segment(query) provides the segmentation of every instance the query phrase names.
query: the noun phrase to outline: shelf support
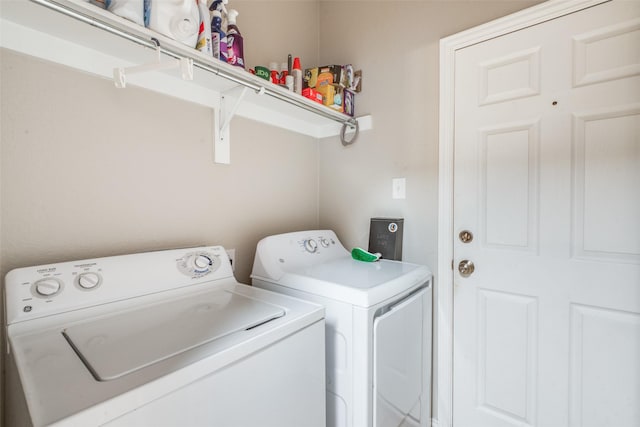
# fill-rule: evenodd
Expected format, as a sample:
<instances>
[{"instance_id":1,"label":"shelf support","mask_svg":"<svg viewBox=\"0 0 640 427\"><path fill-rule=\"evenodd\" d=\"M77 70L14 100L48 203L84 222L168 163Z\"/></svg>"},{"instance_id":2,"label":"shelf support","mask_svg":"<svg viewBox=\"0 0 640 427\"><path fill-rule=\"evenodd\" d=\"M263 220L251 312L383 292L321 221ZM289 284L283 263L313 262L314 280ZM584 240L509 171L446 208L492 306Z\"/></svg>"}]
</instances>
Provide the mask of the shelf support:
<instances>
[{"instance_id":1,"label":"shelf support","mask_svg":"<svg viewBox=\"0 0 640 427\"><path fill-rule=\"evenodd\" d=\"M230 164L230 130L229 126L232 119L239 107L247 91L248 87L244 87L239 95L231 105L227 105L231 99L224 93L220 95L220 100L218 109L214 110L214 145L213 149L214 155L214 162L222 164Z\"/></svg>"},{"instance_id":2,"label":"shelf support","mask_svg":"<svg viewBox=\"0 0 640 427\"><path fill-rule=\"evenodd\" d=\"M126 75L130 75L138 73L148 72L176 68L180 68L182 80L193 80L193 59L182 57L178 59L170 59L163 62L161 56L161 50L159 41L153 37L152 40L156 46L157 58L155 62L124 68L114 68L113 73L115 86L118 88L126 88Z\"/></svg>"}]
</instances>

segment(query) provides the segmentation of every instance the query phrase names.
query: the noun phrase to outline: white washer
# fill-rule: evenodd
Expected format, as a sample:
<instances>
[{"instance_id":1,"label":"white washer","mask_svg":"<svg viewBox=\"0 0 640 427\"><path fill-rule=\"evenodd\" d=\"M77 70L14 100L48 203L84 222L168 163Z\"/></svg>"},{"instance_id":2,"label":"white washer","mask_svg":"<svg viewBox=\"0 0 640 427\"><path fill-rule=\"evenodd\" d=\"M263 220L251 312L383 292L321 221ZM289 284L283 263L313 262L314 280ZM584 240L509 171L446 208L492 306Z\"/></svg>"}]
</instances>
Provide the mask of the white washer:
<instances>
[{"instance_id":1,"label":"white washer","mask_svg":"<svg viewBox=\"0 0 640 427\"><path fill-rule=\"evenodd\" d=\"M6 274L5 295L9 349L18 372L33 425L80 426L206 426L325 426L324 310L321 306L235 282L225 249L219 246L212 246L102 258L16 269Z\"/></svg>"},{"instance_id":2,"label":"white washer","mask_svg":"<svg viewBox=\"0 0 640 427\"><path fill-rule=\"evenodd\" d=\"M258 243L252 275L253 285L323 304L326 310L327 408L327 425L339 427L369 427L430 426L431 374L432 275L427 267L408 263L385 260L370 263L354 260L330 229L290 233L267 237Z\"/></svg>"}]
</instances>

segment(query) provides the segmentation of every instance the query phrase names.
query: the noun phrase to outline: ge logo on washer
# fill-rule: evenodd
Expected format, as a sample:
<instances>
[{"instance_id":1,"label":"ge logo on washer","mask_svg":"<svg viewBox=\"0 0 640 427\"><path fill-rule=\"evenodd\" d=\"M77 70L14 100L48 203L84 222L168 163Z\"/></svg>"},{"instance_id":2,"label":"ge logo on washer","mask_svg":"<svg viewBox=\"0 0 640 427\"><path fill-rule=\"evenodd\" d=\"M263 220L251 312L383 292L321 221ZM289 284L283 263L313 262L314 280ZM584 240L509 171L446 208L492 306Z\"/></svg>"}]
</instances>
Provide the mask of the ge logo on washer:
<instances>
[{"instance_id":1,"label":"ge logo on washer","mask_svg":"<svg viewBox=\"0 0 640 427\"><path fill-rule=\"evenodd\" d=\"M389 232L394 233L398 230L398 224L393 222L389 224L388 227Z\"/></svg>"}]
</instances>

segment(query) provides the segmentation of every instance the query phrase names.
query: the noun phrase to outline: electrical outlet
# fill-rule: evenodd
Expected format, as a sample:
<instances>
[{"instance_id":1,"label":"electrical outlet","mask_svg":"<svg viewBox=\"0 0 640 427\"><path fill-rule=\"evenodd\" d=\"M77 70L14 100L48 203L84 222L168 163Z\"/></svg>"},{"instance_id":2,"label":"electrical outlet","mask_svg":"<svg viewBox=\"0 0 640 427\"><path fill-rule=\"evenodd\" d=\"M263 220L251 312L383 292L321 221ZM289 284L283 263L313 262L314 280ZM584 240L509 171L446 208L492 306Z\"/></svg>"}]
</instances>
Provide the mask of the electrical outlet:
<instances>
[{"instance_id":1,"label":"electrical outlet","mask_svg":"<svg viewBox=\"0 0 640 427\"><path fill-rule=\"evenodd\" d=\"M232 271L236 272L235 271L235 264L236 266L235 259L235 249L226 249L226 251L230 261L232 267Z\"/></svg>"}]
</instances>

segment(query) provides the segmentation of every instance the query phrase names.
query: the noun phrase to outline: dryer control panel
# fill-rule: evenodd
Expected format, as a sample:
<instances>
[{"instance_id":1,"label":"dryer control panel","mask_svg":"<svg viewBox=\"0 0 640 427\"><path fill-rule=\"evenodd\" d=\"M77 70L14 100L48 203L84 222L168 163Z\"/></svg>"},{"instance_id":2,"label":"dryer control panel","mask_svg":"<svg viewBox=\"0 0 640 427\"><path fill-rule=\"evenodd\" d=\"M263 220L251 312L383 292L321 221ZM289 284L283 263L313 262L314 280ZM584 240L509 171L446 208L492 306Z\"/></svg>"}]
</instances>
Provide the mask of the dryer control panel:
<instances>
[{"instance_id":1,"label":"dryer control panel","mask_svg":"<svg viewBox=\"0 0 640 427\"><path fill-rule=\"evenodd\" d=\"M226 250L220 246L211 246L151 252L83 260L14 269L5 276L5 297L7 324L60 313L111 302L222 279L234 278Z\"/></svg>"},{"instance_id":2,"label":"dryer control panel","mask_svg":"<svg viewBox=\"0 0 640 427\"><path fill-rule=\"evenodd\" d=\"M346 250L332 230L314 230L282 234L267 237L261 240L257 246L252 275L264 278L278 278L285 272L321 264L343 257L350 257L350 252Z\"/></svg>"}]
</instances>

